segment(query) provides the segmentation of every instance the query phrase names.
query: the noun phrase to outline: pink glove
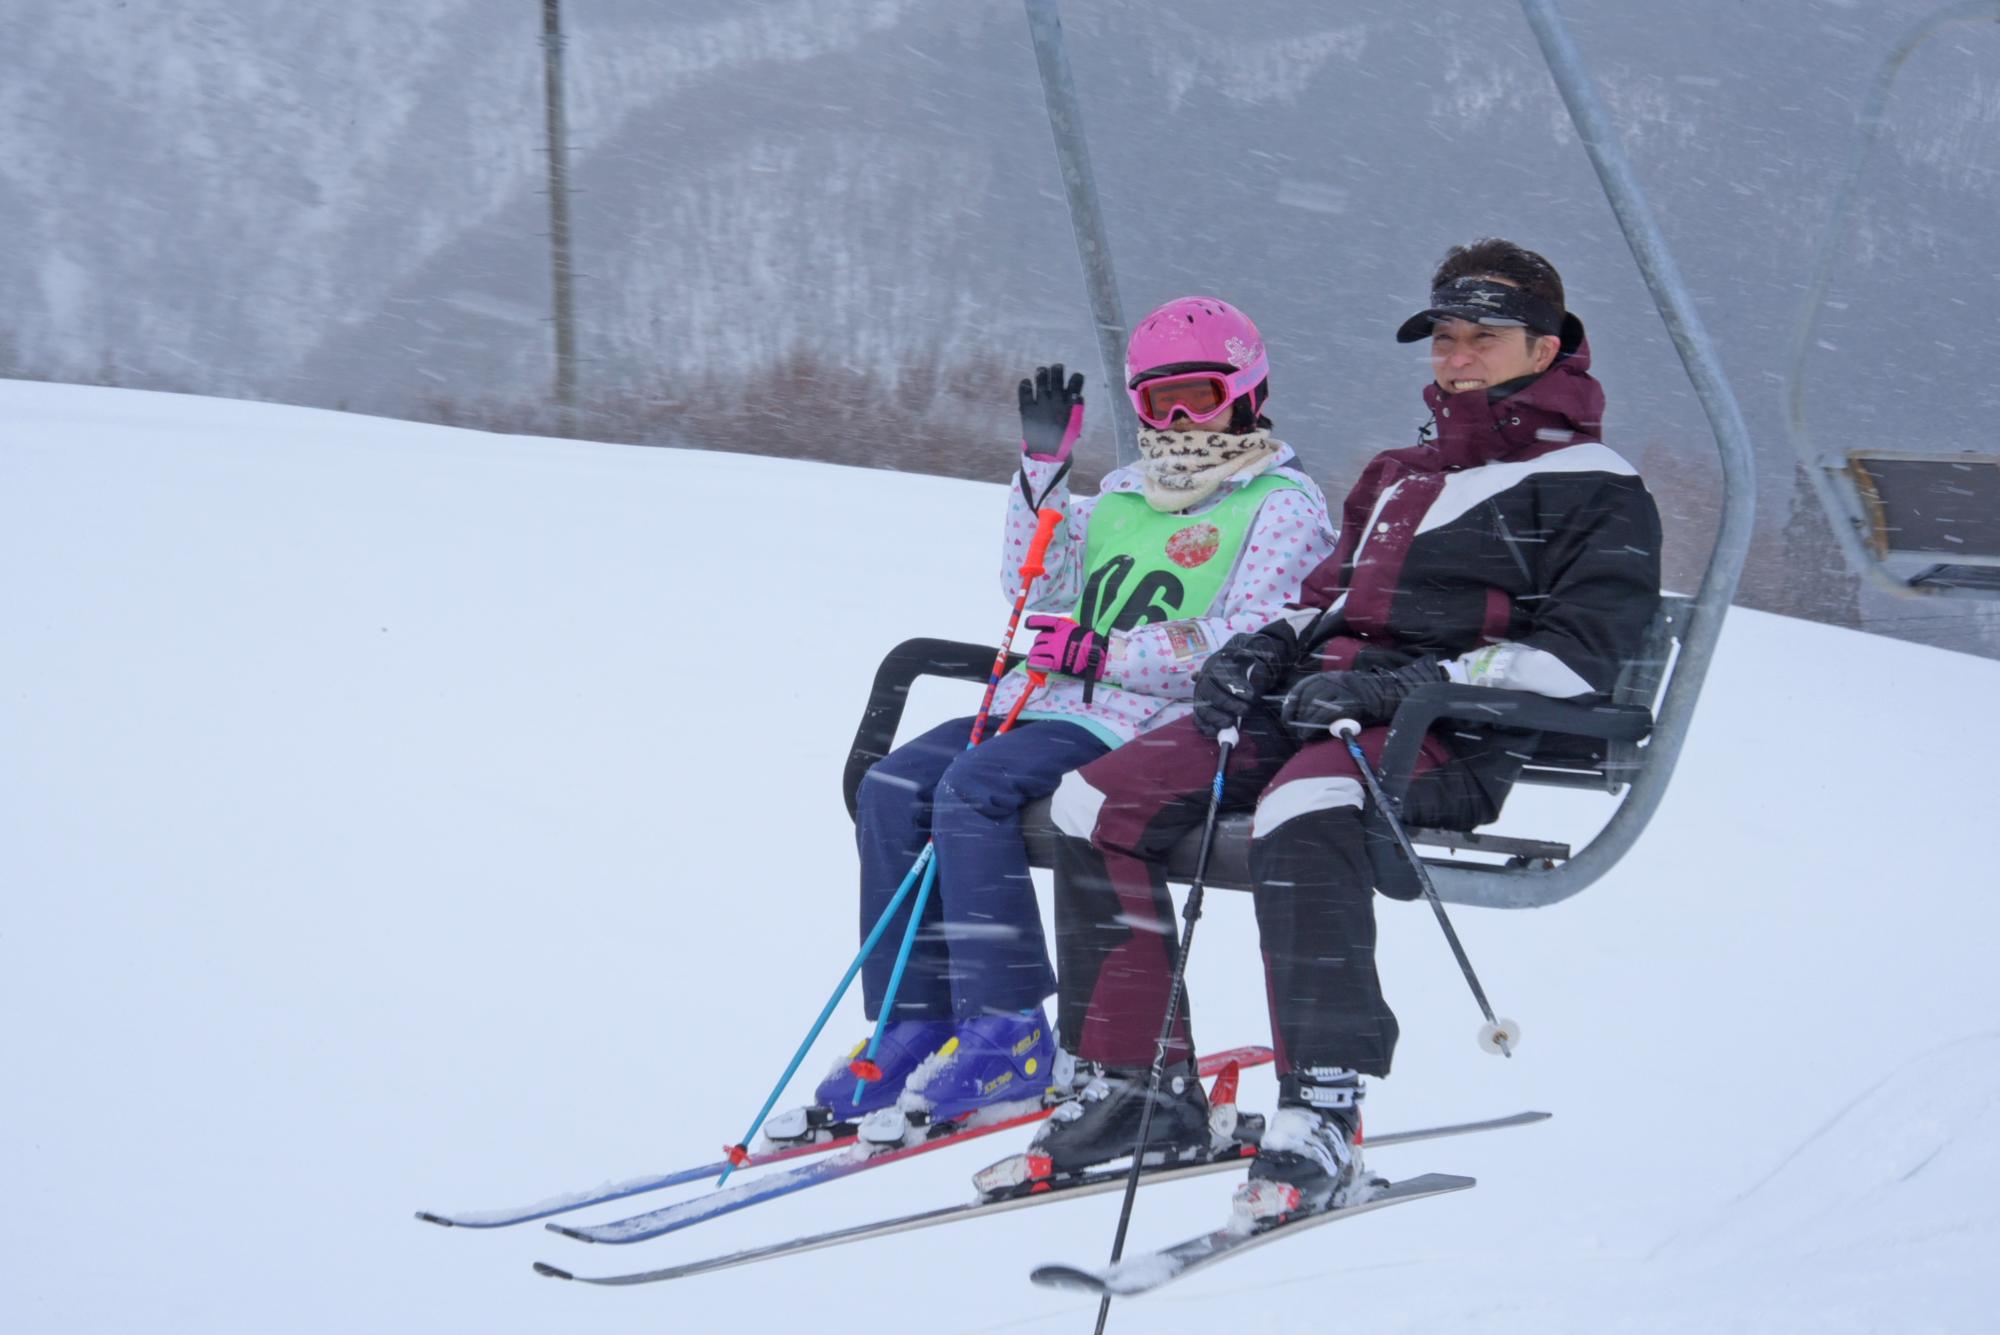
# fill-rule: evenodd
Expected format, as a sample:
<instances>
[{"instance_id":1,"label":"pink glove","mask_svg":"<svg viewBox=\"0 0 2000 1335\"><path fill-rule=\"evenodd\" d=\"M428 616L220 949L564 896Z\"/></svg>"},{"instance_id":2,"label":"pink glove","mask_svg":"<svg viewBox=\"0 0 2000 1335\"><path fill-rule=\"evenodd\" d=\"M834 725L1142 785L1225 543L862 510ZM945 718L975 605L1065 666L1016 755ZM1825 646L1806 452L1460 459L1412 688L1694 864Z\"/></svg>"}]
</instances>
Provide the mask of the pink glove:
<instances>
[{"instance_id":1,"label":"pink glove","mask_svg":"<svg viewBox=\"0 0 2000 1335\"><path fill-rule=\"evenodd\" d=\"M1026 619L1027 628L1038 632L1026 658L1027 666L1035 671L1060 673L1093 682L1102 675L1108 644L1107 637L1097 635L1070 618L1036 614Z\"/></svg>"}]
</instances>

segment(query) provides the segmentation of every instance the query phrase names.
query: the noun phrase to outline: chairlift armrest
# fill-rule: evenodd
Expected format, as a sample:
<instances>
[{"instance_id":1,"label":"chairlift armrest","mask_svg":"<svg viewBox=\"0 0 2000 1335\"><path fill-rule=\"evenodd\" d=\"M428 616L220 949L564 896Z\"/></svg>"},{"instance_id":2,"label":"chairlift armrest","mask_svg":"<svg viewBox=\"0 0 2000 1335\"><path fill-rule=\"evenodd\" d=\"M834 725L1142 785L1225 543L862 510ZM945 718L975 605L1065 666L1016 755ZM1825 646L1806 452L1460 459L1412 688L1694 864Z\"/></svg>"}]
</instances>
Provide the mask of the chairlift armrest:
<instances>
[{"instance_id":1,"label":"chairlift armrest","mask_svg":"<svg viewBox=\"0 0 2000 1335\"><path fill-rule=\"evenodd\" d=\"M869 768L885 757L894 742L911 687L919 677L928 676L982 683L990 677L995 652L993 646L931 638L912 638L890 649L878 667L843 775L843 795L850 818L856 817L858 787ZM1008 655L1010 669L1022 656Z\"/></svg>"},{"instance_id":2,"label":"chairlift armrest","mask_svg":"<svg viewBox=\"0 0 2000 1335\"><path fill-rule=\"evenodd\" d=\"M1435 722L1450 720L1524 731L1570 735L1610 741L1636 742L1647 735L1653 726L1652 712L1640 706L1605 703L1580 704L1527 692L1441 682L1417 687L1403 701L1391 723L1389 737L1383 753L1380 778L1386 794L1399 804L1407 789L1423 739Z\"/></svg>"}]
</instances>

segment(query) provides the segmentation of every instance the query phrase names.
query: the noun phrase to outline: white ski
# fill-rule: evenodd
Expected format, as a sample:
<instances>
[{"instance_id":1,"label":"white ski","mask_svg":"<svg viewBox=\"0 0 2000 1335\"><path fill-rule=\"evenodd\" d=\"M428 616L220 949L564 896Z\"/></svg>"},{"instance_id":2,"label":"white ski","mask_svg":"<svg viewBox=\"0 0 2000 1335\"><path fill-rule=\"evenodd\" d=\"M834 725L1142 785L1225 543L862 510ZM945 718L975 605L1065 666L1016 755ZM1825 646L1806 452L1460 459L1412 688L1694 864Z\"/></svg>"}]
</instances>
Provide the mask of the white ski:
<instances>
[{"instance_id":1,"label":"white ski","mask_svg":"<svg viewBox=\"0 0 2000 1335\"><path fill-rule=\"evenodd\" d=\"M1389 1185L1368 1198L1349 1205L1295 1216L1268 1227L1250 1228L1232 1224L1161 1250L1126 1258L1101 1270L1061 1264L1046 1264L1031 1271L1031 1280L1046 1287L1073 1289L1100 1295L1129 1296L1152 1291L1186 1274L1260 1246L1316 1226L1395 1205L1471 1188L1476 1179L1444 1174L1427 1174Z\"/></svg>"}]
</instances>

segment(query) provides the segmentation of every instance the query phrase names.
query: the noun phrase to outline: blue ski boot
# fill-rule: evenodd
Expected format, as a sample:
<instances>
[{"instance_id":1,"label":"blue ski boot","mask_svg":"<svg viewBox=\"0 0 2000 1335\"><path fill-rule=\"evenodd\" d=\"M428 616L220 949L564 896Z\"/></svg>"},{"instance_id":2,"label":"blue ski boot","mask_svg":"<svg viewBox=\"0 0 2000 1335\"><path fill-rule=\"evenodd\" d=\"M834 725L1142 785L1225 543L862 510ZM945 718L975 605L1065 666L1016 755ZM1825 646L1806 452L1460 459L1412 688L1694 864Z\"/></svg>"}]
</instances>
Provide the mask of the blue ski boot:
<instances>
[{"instance_id":1,"label":"blue ski boot","mask_svg":"<svg viewBox=\"0 0 2000 1335\"><path fill-rule=\"evenodd\" d=\"M913 1121L926 1120L932 1125L959 1120L977 1112L991 1115L979 1120L995 1120L1042 1107L1051 1090L1063 1084L1058 1072L1058 1052L1050 1025L1039 1007L1027 1014L991 1014L960 1022L951 1037L909 1077L900 1105Z\"/></svg>"},{"instance_id":2,"label":"blue ski boot","mask_svg":"<svg viewBox=\"0 0 2000 1335\"><path fill-rule=\"evenodd\" d=\"M894 1108L908 1078L929 1055L951 1039L955 1026L950 1020L907 1020L888 1023L872 1062L880 1076L867 1082L856 1099L857 1074L853 1066L865 1060L869 1041L865 1038L833 1066L815 1089L813 1105L773 1114L763 1126L763 1137L775 1146L809 1143L853 1131L872 1114ZM902 1122L897 1116L894 1137L879 1129L871 1139L900 1138Z\"/></svg>"}]
</instances>

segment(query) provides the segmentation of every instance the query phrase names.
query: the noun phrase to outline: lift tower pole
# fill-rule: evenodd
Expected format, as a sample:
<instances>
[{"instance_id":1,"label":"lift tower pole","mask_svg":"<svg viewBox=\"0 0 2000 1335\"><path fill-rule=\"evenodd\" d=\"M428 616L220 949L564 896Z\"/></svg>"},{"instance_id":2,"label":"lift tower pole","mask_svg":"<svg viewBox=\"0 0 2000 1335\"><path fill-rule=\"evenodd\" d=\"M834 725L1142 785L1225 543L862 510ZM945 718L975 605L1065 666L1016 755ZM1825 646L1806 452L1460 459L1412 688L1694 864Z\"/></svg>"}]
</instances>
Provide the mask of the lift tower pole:
<instances>
[{"instance_id":1,"label":"lift tower pole","mask_svg":"<svg viewBox=\"0 0 2000 1335\"><path fill-rule=\"evenodd\" d=\"M542 0L550 242L551 247L554 347L554 400L564 410L574 407L576 357L567 150L567 129L563 74L563 47L560 0Z\"/></svg>"}]
</instances>

